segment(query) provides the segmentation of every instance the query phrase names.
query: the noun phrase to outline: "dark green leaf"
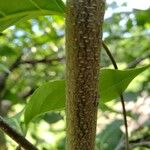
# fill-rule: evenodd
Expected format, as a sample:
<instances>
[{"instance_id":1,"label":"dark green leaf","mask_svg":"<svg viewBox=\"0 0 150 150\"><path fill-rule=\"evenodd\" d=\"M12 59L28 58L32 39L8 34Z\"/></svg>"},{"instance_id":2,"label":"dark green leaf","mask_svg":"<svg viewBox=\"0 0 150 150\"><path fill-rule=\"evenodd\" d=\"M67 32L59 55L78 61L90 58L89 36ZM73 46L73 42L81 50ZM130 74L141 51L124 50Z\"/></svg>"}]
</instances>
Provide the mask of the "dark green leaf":
<instances>
[{"instance_id":1,"label":"dark green leaf","mask_svg":"<svg viewBox=\"0 0 150 150\"><path fill-rule=\"evenodd\" d=\"M132 28L133 24L131 19L129 18L126 25L127 27L128 32L131 28Z\"/></svg>"},{"instance_id":2,"label":"dark green leaf","mask_svg":"<svg viewBox=\"0 0 150 150\"><path fill-rule=\"evenodd\" d=\"M1 32L10 26L15 24L21 21L22 21L33 18L40 15L63 15L64 11L64 3L60 0L0 0L0 32ZM10 7L11 5L11 9Z\"/></svg>"},{"instance_id":3,"label":"dark green leaf","mask_svg":"<svg viewBox=\"0 0 150 150\"><path fill-rule=\"evenodd\" d=\"M139 10L135 9L134 12L136 20L138 26L144 26L146 24L150 24L150 19L149 15L150 13L150 9L146 10Z\"/></svg>"},{"instance_id":4,"label":"dark green leaf","mask_svg":"<svg viewBox=\"0 0 150 150\"><path fill-rule=\"evenodd\" d=\"M52 112L48 113L47 113L43 116L42 117L47 123L52 124L57 122L62 119L64 118L58 113Z\"/></svg>"},{"instance_id":5,"label":"dark green leaf","mask_svg":"<svg viewBox=\"0 0 150 150\"><path fill-rule=\"evenodd\" d=\"M16 53L11 47L4 45L6 46L0 46L0 56L11 56L16 55Z\"/></svg>"}]
</instances>

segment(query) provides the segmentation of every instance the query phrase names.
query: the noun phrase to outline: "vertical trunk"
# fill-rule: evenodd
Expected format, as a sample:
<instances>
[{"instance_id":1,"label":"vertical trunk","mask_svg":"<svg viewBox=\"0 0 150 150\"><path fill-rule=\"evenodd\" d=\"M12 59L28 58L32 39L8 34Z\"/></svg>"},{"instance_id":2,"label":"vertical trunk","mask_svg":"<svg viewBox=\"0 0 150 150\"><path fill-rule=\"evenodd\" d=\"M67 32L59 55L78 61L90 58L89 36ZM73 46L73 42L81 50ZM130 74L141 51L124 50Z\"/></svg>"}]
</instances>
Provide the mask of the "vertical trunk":
<instances>
[{"instance_id":1,"label":"vertical trunk","mask_svg":"<svg viewBox=\"0 0 150 150\"><path fill-rule=\"evenodd\" d=\"M96 129L97 112L98 100L98 83L100 64L99 58L100 54L102 35L102 28L104 12L104 0L67 0L66 25L66 42L67 80L67 101L66 105L67 121L67 150L94 150Z\"/></svg>"}]
</instances>

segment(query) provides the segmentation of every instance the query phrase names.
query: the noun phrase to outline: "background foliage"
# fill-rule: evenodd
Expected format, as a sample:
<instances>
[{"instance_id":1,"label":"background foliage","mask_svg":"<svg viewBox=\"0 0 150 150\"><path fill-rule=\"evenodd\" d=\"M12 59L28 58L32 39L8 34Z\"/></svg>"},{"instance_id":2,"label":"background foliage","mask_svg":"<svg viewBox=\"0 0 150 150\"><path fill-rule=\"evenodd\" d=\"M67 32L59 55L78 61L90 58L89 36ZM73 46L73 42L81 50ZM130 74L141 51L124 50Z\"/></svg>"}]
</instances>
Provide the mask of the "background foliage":
<instances>
[{"instance_id":1,"label":"background foliage","mask_svg":"<svg viewBox=\"0 0 150 150\"><path fill-rule=\"evenodd\" d=\"M40 17L19 23L15 26L11 27L0 34L0 114L9 119L7 121L14 125L15 128L23 134L25 134L26 130L23 121L22 111L31 95L38 87L49 81L51 81L65 78L65 68L64 25L64 16L47 16L43 17ZM104 40L111 50L117 62L120 69L131 68L144 65L149 64L150 50L149 52L150 30L150 20L149 18L150 10L139 10L135 9L127 11L123 11L117 8L128 8L125 3L120 6L119 7L115 1L107 5L104 27ZM150 90L148 82L150 78L150 72L146 71L139 76L138 76L124 94L128 112L128 122L130 134L130 140L135 150L144 150L149 149L144 146L142 148L135 144L136 143L150 140L150 125L149 118L150 114L149 107L150 106L149 97ZM29 125L27 138L38 146L42 150L65 150L65 111L54 111L38 117ZM110 102L100 105L98 116L96 146L96 150L109 150L113 149L120 150L122 149L124 132L123 127L120 103L118 99L115 99ZM10 150L15 148L18 145L3 134L0 138L0 145L7 146ZM112 68L111 62L103 49L101 57L101 66L104 67ZM54 95L59 97L59 92Z\"/></svg>"}]
</instances>

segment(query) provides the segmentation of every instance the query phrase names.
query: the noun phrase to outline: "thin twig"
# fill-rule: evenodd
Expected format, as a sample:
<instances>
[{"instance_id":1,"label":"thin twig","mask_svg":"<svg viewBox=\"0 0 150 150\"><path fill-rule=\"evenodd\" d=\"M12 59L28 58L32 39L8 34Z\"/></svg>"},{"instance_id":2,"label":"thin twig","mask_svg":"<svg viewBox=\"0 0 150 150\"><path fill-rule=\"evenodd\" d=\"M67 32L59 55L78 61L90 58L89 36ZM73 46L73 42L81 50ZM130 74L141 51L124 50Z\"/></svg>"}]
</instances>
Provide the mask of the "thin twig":
<instances>
[{"instance_id":1,"label":"thin twig","mask_svg":"<svg viewBox=\"0 0 150 150\"><path fill-rule=\"evenodd\" d=\"M146 59L149 59L150 58L150 54L140 57L137 58L128 64L127 68L132 68L136 67L139 63Z\"/></svg>"},{"instance_id":2,"label":"thin twig","mask_svg":"<svg viewBox=\"0 0 150 150\"><path fill-rule=\"evenodd\" d=\"M126 142L126 147L125 145L126 149L127 150L129 150L129 145L128 130L127 117L125 116L127 116L125 107L124 98L122 94L120 94L120 98L122 106L123 111L123 115L125 128ZM118 69L118 67L114 58L111 53L109 49L103 41L102 40L102 45L106 52L112 62L113 65L116 70Z\"/></svg>"},{"instance_id":3,"label":"thin twig","mask_svg":"<svg viewBox=\"0 0 150 150\"><path fill-rule=\"evenodd\" d=\"M126 116L126 110L125 106L124 99L123 95L121 93L120 97L123 110L123 114L125 127L125 131L126 135L125 133L126 139L126 150L129 150L129 141L128 134L128 130L127 117L126 118L127 114Z\"/></svg>"},{"instance_id":4,"label":"thin twig","mask_svg":"<svg viewBox=\"0 0 150 150\"><path fill-rule=\"evenodd\" d=\"M27 60L21 60L23 55L24 54L20 54L16 59L10 66L8 70L11 72L15 69L21 65L27 64L34 65L41 63L50 64L56 61L61 61L65 59L65 57L48 58L38 59L40 60L35 59ZM0 76L0 100L4 97L5 91L6 81L8 77L10 74L10 73L5 71L1 73Z\"/></svg>"},{"instance_id":5,"label":"thin twig","mask_svg":"<svg viewBox=\"0 0 150 150\"><path fill-rule=\"evenodd\" d=\"M6 81L9 75L9 74L10 73L5 71L1 73L0 76L0 102L2 98L5 90L6 85ZM22 56L22 54L20 54L17 58L11 65L8 70L11 72L13 70L18 67L20 61Z\"/></svg>"},{"instance_id":6,"label":"thin twig","mask_svg":"<svg viewBox=\"0 0 150 150\"><path fill-rule=\"evenodd\" d=\"M28 64L35 65L39 63L46 63L44 64L48 63L49 64L53 62L58 61L64 60L64 57L59 57L57 58L50 58L52 59L45 58L37 60L36 59L34 60L35 59L31 60L24 60L20 61L20 64Z\"/></svg>"},{"instance_id":7,"label":"thin twig","mask_svg":"<svg viewBox=\"0 0 150 150\"><path fill-rule=\"evenodd\" d=\"M143 142L134 143L130 144L130 148L132 149L136 147L143 147L150 148L150 141L141 141Z\"/></svg>"},{"instance_id":8,"label":"thin twig","mask_svg":"<svg viewBox=\"0 0 150 150\"><path fill-rule=\"evenodd\" d=\"M34 145L29 142L26 138L19 133L13 128L0 116L0 129L4 132L10 137L23 148L26 150L38 150Z\"/></svg>"}]
</instances>

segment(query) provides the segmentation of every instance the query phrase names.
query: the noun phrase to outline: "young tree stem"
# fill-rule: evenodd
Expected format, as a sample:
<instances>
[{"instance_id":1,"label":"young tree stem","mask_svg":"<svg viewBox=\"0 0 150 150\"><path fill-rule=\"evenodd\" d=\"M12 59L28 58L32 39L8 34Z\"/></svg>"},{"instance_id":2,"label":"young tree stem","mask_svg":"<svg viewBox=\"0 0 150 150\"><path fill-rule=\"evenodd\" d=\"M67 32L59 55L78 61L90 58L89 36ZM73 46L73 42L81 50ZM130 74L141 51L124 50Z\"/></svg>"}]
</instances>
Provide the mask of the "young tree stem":
<instances>
[{"instance_id":1,"label":"young tree stem","mask_svg":"<svg viewBox=\"0 0 150 150\"><path fill-rule=\"evenodd\" d=\"M67 94L66 110L67 122L67 150L94 150L96 130L97 116L98 102L99 98L98 93L98 84L100 65L100 53L102 37L102 29L103 19L105 8L105 4L104 0L67 0L66 23L66 54L67 76L66 74L67 82L67 90L66 88Z\"/></svg>"}]
</instances>

